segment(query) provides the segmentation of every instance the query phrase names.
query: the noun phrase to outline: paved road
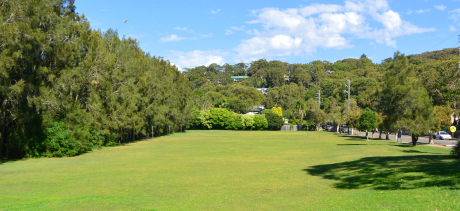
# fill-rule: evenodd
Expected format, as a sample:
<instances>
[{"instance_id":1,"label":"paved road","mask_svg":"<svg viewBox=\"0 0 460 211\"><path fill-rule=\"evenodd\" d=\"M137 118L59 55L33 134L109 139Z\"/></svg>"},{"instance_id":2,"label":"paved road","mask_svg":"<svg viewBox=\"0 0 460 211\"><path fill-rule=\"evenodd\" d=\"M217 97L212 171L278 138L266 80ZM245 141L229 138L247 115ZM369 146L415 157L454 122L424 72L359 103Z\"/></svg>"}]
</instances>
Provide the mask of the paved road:
<instances>
[{"instance_id":1,"label":"paved road","mask_svg":"<svg viewBox=\"0 0 460 211\"><path fill-rule=\"evenodd\" d=\"M435 145L438 145L438 147L442 147L449 148L453 147L450 145L455 145L458 140L458 138L453 139L455 140L443 140L433 139ZM419 139L417 143L421 145L425 145L430 146L429 143L429 137L427 136L421 136L423 137L419 137ZM407 135L402 135L403 143L410 143L411 145L412 141L411 136ZM389 137L390 140L388 141L395 141L396 143L396 138L395 134L390 134ZM374 138L378 138L379 133L375 133L374 136ZM382 134L382 139L385 139L387 135L383 134ZM369 137L372 137L372 133L369 133ZM360 135L365 136L365 132Z\"/></svg>"}]
</instances>

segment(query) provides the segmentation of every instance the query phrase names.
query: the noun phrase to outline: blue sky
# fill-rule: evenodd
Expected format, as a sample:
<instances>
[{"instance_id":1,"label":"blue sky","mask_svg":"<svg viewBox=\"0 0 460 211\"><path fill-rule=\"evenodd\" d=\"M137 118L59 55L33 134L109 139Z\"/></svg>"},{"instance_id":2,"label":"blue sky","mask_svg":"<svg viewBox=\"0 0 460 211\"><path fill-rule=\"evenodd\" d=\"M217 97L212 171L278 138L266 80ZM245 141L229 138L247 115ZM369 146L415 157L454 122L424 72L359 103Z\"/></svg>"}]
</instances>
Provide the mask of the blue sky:
<instances>
[{"instance_id":1,"label":"blue sky","mask_svg":"<svg viewBox=\"0 0 460 211\"><path fill-rule=\"evenodd\" d=\"M118 0L76 0L77 12L88 18L93 29L116 29L121 36L136 38L143 50L154 56L161 56L180 68L193 67L202 65L247 62L263 58L270 60L278 60L290 63L308 63L315 60L326 60L332 62L347 58L358 58L364 53L377 64L384 59L392 56L398 50L405 54L416 54L460 46L458 35L460 31L460 0L446 0L442 1L426 0L397 1L391 0L325 0L281 1L277 0L249 1L234 0L230 1L204 0L167 1L145 0L122 1ZM120 20L129 20L126 24Z\"/></svg>"}]
</instances>

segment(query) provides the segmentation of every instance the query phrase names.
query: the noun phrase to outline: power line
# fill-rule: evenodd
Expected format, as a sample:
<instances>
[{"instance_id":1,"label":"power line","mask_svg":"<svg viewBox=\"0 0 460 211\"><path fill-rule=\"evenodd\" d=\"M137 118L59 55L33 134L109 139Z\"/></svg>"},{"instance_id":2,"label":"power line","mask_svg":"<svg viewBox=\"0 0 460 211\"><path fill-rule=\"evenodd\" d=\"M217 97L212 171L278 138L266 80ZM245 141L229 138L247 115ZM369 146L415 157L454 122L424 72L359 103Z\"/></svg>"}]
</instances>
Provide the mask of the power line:
<instances>
[{"instance_id":1,"label":"power line","mask_svg":"<svg viewBox=\"0 0 460 211\"><path fill-rule=\"evenodd\" d=\"M451 38L453 36L458 34L459 32L460 34L460 31L459 31L457 32L456 32L444 40L434 46L428 50L426 51L430 51L431 50L440 44Z\"/></svg>"},{"instance_id":2,"label":"power line","mask_svg":"<svg viewBox=\"0 0 460 211\"><path fill-rule=\"evenodd\" d=\"M449 48L453 48L459 44L457 43L456 43Z\"/></svg>"}]
</instances>

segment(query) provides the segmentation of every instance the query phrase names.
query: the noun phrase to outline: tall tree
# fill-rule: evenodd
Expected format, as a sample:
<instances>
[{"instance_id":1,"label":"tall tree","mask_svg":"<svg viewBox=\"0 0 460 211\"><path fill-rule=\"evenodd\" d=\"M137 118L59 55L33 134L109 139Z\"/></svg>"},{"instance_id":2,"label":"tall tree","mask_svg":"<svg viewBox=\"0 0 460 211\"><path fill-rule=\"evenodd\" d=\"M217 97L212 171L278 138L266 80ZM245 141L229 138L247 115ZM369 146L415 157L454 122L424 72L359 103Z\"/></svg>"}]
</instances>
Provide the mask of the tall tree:
<instances>
[{"instance_id":1,"label":"tall tree","mask_svg":"<svg viewBox=\"0 0 460 211\"><path fill-rule=\"evenodd\" d=\"M365 130L366 134L367 141L369 141L368 134L368 132L373 130L373 129L377 127L377 116L376 112L373 111L368 108L366 108L362 113L358 120L357 128L360 130Z\"/></svg>"},{"instance_id":2,"label":"tall tree","mask_svg":"<svg viewBox=\"0 0 460 211\"><path fill-rule=\"evenodd\" d=\"M384 123L388 128L403 129L408 130L412 135L412 142L413 146L416 146L418 138L421 134L428 133L432 127L434 119L434 112L432 104L427 92L415 74L413 65L409 63L407 57L403 54L396 52L393 61L389 64L388 70L384 77L383 86L382 90L380 92L380 105L383 113L386 117Z\"/></svg>"}]
</instances>

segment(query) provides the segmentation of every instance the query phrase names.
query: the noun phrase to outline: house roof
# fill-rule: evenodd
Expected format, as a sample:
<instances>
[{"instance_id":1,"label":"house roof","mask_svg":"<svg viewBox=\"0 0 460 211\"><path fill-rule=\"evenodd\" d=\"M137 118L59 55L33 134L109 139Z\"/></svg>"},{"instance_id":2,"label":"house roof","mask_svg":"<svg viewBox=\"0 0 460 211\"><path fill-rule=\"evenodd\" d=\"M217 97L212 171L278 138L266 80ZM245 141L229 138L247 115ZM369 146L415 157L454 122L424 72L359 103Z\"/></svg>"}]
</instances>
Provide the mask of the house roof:
<instances>
[{"instance_id":1,"label":"house roof","mask_svg":"<svg viewBox=\"0 0 460 211\"><path fill-rule=\"evenodd\" d=\"M235 79L249 79L249 76L233 76L230 78Z\"/></svg>"}]
</instances>

